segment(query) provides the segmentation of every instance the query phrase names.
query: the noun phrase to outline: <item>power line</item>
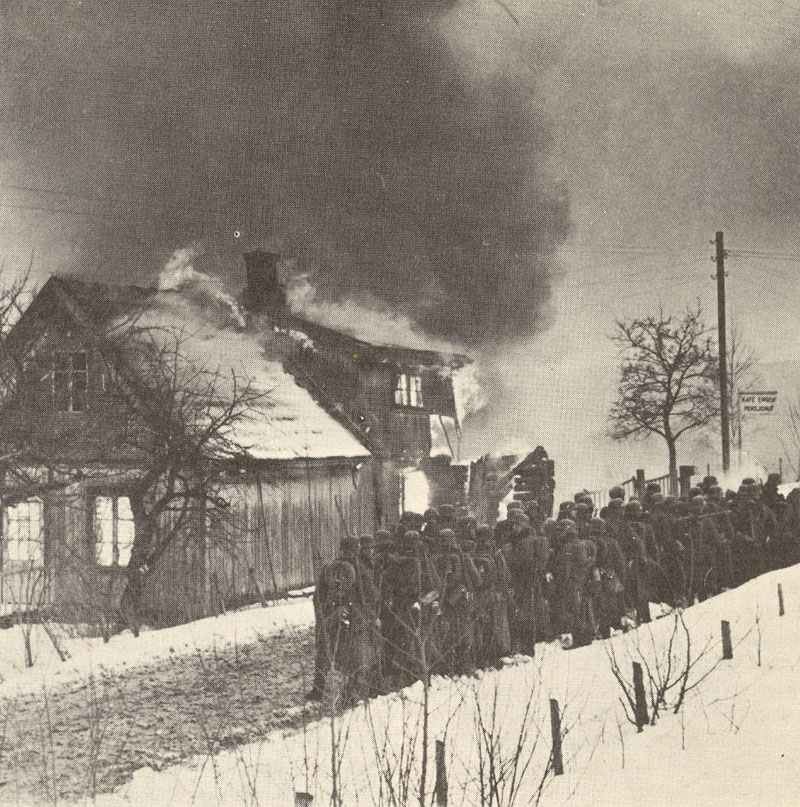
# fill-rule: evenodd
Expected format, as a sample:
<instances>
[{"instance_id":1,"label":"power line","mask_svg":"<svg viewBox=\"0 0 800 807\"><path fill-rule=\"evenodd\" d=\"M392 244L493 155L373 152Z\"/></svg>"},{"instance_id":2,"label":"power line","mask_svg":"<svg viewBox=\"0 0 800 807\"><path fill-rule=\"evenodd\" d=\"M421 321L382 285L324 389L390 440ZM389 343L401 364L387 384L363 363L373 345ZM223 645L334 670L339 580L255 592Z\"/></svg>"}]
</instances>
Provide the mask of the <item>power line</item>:
<instances>
[{"instance_id":1,"label":"power line","mask_svg":"<svg viewBox=\"0 0 800 807\"><path fill-rule=\"evenodd\" d=\"M143 205L134 200L127 200L112 196L105 195L101 196L97 195L84 194L72 191L64 191L51 188L36 187L22 184L8 183L0 183L0 188L38 194L71 198L102 204L107 204L111 203L129 207L136 206L143 207ZM221 216L230 216L230 211L224 211L208 208L202 208L185 205L182 210Z\"/></svg>"},{"instance_id":2,"label":"power line","mask_svg":"<svg viewBox=\"0 0 800 807\"><path fill-rule=\"evenodd\" d=\"M688 252L697 251L697 246L686 247L684 250L674 248L670 249L662 249L644 248L631 245L620 245L600 243L592 243L583 242L571 245L564 245L558 248L562 251L581 252L619 253L624 254L640 255L663 256L679 256L684 255Z\"/></svg>"},{"instance_id":3,"label":"power line","mask_svg":"<svg viewBox=\"0 0 800 807\"><path fill-rule=\"evenodd\" d=\"M763 251L747 250L733 248L728 251L731 256L736 256L756 258L764 260L772 260L792 262L800 262L800 254L784 253Z\"/></svg>"}]
</instances>

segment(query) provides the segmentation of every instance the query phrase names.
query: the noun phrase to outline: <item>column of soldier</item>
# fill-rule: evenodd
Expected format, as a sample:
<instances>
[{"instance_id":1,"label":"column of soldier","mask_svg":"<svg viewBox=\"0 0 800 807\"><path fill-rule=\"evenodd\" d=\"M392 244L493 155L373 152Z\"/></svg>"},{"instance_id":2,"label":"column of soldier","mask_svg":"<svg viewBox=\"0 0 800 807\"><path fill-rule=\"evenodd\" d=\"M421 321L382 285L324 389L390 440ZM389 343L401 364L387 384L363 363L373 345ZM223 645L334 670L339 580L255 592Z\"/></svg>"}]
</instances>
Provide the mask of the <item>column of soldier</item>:
<instances>
[{"instance_id":1,"label":"column of soldier","mask_svg":"<svg viewBox=\"0 0 800 807\"><path fill-rule=\"evenodd\" d=\"M560 505L556 518L544 518L536 501L508 503L507 516L493 527L479 524L463 509L444 505L421 514L405 512L395 529L343 540L340 557L322 569L315 592L316 656L314 686L307 698L320 699L333 677L345 703L398 688L428 676L469 674L477 668L499 666L510 653L533 654L535 643L560 638L565 647L582 645L651 619L650 602L683 608L765 572L800 560L800 489L784 500L778 493L778 475L771 475L764 485L746 478L737 491L724 492L712 476L682 499L663 495L657 484L649 483L641 499L626 499L623 487L611 488L607 505L598 512L587 491Z\"/></svg>"}]
</instances>

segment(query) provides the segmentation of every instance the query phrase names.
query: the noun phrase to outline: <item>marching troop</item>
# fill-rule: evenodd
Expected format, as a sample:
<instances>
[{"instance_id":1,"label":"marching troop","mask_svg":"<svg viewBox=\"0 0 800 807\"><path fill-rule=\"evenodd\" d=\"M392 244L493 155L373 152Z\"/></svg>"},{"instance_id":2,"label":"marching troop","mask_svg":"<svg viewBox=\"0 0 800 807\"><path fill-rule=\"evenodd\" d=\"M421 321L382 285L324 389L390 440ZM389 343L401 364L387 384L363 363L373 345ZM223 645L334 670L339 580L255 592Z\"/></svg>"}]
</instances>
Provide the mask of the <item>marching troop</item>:
<instances>
[{"instance_id":1,"label":"marching troop","mask_svg":"<svg viewBox=\"0 0 800 807\"><path fill-rule=\"evenodd\" d=\"M579 646L650 620L650 603L685 607L736 586L761 573L800 561L800 489L781 497L776 474L762 484L745 478L737 491L724 491L710 475L682 499L662 494L658 483L648 483L642 497L627 500L622 486L610 489L607 505L598 510L587 491L560 505L554 518L547 518L537 500L508 503L506 517L493 526L478 523L465 509L446 505L421 513L405 512L394 529L343 540L339 557L322 568L315 591L316 655L314 684L308 699L320 699L335 679L339 695L346 703L404 686L427 676L468 674L477 668L499 666L511 653L533 655L535 644L560 638L565 647Z\"/></svg>"}]
</instances>

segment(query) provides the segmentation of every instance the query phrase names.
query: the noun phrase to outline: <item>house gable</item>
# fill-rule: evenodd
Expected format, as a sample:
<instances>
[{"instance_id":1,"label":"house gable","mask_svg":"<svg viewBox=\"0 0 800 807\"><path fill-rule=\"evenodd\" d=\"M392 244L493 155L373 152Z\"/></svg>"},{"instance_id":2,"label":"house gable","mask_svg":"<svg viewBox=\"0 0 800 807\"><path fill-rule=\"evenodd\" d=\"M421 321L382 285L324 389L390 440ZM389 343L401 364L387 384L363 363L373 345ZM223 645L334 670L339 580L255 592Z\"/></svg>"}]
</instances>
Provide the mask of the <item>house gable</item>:
<instances>
[{"instance_id":1,"label":"house gable","mask_svg":"<svg viewBox=\"0 0 800 807\"><path fill-rule=\"evenodd\" d=\"M374 345L295 316L280 312L271 312L264 322L283 342L287 357L287 365L300 381L311 379L325 397L338 407L369 436L384 454L405 463L414 463L429 456L431 449L430 417L450 417L458 424L452 380L452 374L470 362L466 356L385 345Z\"/></svg>"}]
</instances>

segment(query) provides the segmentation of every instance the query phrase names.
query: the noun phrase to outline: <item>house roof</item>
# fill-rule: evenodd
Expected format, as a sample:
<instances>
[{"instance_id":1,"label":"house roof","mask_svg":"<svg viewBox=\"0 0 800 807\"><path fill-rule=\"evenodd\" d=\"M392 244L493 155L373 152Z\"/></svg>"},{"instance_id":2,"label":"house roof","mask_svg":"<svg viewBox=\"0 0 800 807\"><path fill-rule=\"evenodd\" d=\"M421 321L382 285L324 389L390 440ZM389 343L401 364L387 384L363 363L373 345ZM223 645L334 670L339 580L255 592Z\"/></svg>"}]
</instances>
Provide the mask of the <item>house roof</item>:
<instances>
[{"instance_id":1,"label":"house roof","mask_svg":"<svg viewBox=\"0 0 800 807\"><path fill-rule=\"evenodd\" d=\"M175 292L86 282L69 276L53 276L39 294L48 298L52 293L82 327L98 329L135 314L137 327L151 327L151 333L181 331L181 358L195 367L218 373L221 380L236 378L238 384L249 383L251 391L263 394L250 413L235 425L231 438L246 448L248 457L257 460L363 458L370 455L368 444L357 428L335 417L285 370L280 355L272 353L264 335L243 327L223 304L215 307L213 300Z\"/></svg>"},{"instance_id":2,"label":"house roof","mask_svg":"<svg viewBox=\"0 0 800 807\"><path fill-rule=\"evenodd\" d=\"M426 350L391 344L376 344L319 324L293 314L271 312L268 316L273 324L289 331L297 338L302 341L304 337L309 343L316 341L340 345L349 352L364 360L382 364L387 363L408 366L448 367L458 369L472 362L468 356L451 352Z\"/></svg>"}]
</instances>

